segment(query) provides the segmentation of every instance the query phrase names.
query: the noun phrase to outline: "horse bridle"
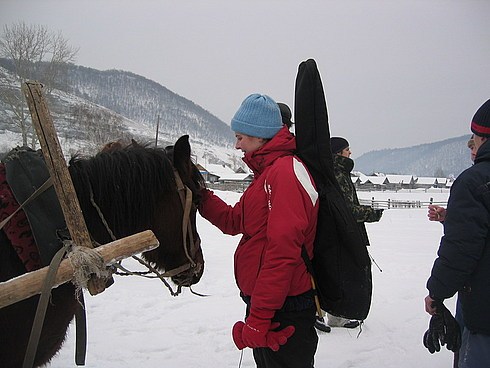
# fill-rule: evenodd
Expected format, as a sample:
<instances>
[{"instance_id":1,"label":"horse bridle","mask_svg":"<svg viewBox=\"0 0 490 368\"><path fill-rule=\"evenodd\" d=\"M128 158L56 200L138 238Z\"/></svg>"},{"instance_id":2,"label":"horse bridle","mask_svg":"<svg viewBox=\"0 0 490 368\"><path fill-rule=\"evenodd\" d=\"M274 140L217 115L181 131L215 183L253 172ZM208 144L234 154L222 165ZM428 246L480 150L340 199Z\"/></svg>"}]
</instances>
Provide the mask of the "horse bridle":
<instances>
[{"instance_id":1,"label":"horse bridle","mask_svg":"<svg viewBox=\"0 0 490 368\"><path fill-rule=\"evenodd\" d=\"M163 277L174 277L190 269L195 268L197 274L202 267L202 263L195 262L193 258L200 248L200 239L195 240L190 219L190 215L193 203L193 193L183 182L177 170L174 168L174 175L179 196L183 209L182 231L183 239L183 245L186 256L189 262L183 265L162 273L157 270L138 256L131 257L145 266L159 278L163 281L173 296L178 295L181 291L181 285L178 285L178 289L175 293ZM103 214L93 197L93 192L90 186L90 199L108 233L113 241L117 239L107 223ZM136 273L126 269L120 264L113 265L128 274L149 277L140 273ZM189 239L190 249L187 248L187 239Z\"/></svg>"},{"instance_id":2,"label":"horse bridle","mask_svg":"<svg viewBox=\"0 0 490 368\"><path fill-rule=\"evenodd\" d=\"M186 256L190 262L169 271L167 271L161 276L170 277L175 276L192 268L197 268L198 272L203 265L200 263L196 263L193 257L194 257L200 248L200 238L194 239L193 231L190 219L191 211L193 203L193 193L183 182L177 170L174 169L174 174L181 203L184 211L183 214L182 230L183 234L183 245ZM187 249L187 239L189 239L190 249Z\"/></svg>"}]
</instances>

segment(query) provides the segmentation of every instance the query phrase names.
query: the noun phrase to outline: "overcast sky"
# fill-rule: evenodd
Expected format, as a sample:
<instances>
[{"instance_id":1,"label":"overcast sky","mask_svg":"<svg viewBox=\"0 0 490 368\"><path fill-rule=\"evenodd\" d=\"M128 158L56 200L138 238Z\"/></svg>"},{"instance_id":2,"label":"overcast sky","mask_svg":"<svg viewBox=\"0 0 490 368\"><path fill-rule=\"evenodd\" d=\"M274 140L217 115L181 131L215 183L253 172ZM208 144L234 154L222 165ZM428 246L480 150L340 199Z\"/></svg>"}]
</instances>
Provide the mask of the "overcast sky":
<instances>
[{"instance_id":1,"label":"overcast sky","mask_svg":"<svg viewBox=\"0 0 490 368\"><path fill-rule=\"evenodd\" d=\"M0 0L0 26L4 27L18 21L42 25L55 32L61 31L73 46L79 47L76 64L103 70L110 69L126 70L156 81L176 93L196 103L228 123L244 98L254 92L264 93L293 107L295 80L299 62L313 57L318 64L324 85L329 113L331 134L343 136L349 140L354 157L374 149L405 147L469 134L469 123L477 108L490 97L490 1L448 0L295 1L283 0L152 0Z\"/></svg>"}]
</instances>

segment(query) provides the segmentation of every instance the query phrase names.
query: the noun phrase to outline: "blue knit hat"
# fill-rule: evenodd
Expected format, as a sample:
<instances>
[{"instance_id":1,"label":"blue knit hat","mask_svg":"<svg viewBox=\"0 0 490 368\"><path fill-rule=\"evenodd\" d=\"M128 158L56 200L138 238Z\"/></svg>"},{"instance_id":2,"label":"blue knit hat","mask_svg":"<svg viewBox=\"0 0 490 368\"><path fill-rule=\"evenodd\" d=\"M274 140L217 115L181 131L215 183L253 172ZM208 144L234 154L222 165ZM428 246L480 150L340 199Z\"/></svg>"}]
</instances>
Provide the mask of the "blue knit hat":
<instances>
[{"instance_id":1,"label":"blue knit hat","mask_svg":"<svg viewBox=\"0 0 490 368\"><path fill-rule=\"evenodd\" d=\"M268 139L273 137L283 126L280 110L276 102L270 97L266 95L256 94L250 94L243 102L231 121L231 128L233 131L255 137L264 138Z\"/></svg>"}]
</instances>

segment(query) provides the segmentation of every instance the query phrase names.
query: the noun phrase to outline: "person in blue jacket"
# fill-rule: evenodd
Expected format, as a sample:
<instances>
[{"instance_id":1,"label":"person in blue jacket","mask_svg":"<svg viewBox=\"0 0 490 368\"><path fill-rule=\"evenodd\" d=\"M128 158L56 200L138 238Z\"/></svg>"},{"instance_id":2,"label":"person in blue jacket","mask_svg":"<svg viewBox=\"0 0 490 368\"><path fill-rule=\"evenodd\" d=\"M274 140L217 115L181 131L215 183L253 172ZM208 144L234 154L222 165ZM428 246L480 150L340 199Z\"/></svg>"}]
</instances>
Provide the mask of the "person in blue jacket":
<instances>
[{"instance_id":1,"label":"person in blue jacket","mask_svg":"<svg viewBox=\"0 0 490 368\"><path fill-rule=\"evenodd\" d=\"M490 145L490 100L487 100L476 112L471 123L471 129L474 134L475 147L477 151L474 164L458 176L452 186L444 222L444 232L427 286L429 294L425 299L425 310L432 315L439 314L442 302L458 293L464 321L461 346L459 350L459 368L490 367L490 314L488 310L490 303Z\"/></svg>"}]
</instances>

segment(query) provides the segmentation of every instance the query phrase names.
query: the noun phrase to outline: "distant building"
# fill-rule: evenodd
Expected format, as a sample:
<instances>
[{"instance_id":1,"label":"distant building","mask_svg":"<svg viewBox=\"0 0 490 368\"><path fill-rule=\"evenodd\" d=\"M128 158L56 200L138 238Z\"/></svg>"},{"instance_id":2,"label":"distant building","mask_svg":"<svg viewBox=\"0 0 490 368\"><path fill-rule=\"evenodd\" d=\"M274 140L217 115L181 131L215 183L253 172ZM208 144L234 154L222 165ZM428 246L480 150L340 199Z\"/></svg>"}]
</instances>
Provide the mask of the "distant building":
<instances>
[{"instance_id":1,"label":"distant building","mask_svg":"<svg viewBox=\"0 0 490 368\"><path fill-rule=\"evenodd\" d=\"M391 190L408 189L413 189L414 187L415 180L413 175L400 175L388 174L384 177L388 178L386 183L387 189Z\"/></svg>"},{"instance_id":2,"label":"distant building","mask_svg":"<svg viewBox=\"0 0 490 368\"><path fill-rule=\"evenodd\" d=\"M386 190L387 178L382 176L369 176L363 175L359 177L359 182L358 180L357 187L358 189L367 190Z\"/></svg>"},{"instance_id":3,"label":"distant building","mask_svg":"<svg viewBox=\"0 0 490 368\"><path fill-rule=\"evenodd\" d=\"M376 173L372 176L365 175L360 172L356 172L354 176L350 177L357 190L391 190L396 191L402 189L416 189L421 188L425 189L434 188L446 188L450 187L452 183L451 180L445 178L427 177L417 177L413 175L385 174Z\"/></svg>"},{"instance_id":4,"label":"distant building","mask_svg":"<svg viewBox=\"0 0 490 368\"><path fill-rule=\"evenodd\" d=\"M415 186L417 188L423 188L427 189L429 188L433 188L437 187L437 179L434 177L419 177L416 179Z\"/></svg>"},{"instance_id":5,"label":"distant building","mask_svg":"<svg viewBox=\"0 0 490 368\"><path fill-rule=\"evenodd\" d=\"M242 169L240 169L236 172L226 165L208 164L205 170L206 174L202 176L204 176L205 180L209 183L211 188L223 190L235 190L242 191L246 189L253 179L253 174Z\"/></svg>"},{"instance_id":6,"label":"distant building","mask_svg":"<svg viewBox=\"0 0 490 368\"><path fill-rule=\"evenodd\" d=\"M443 188L447 187L447 184L449 180L446 178L436 178L436 187L439 188Z\"/></svg>"}]
</instances>

